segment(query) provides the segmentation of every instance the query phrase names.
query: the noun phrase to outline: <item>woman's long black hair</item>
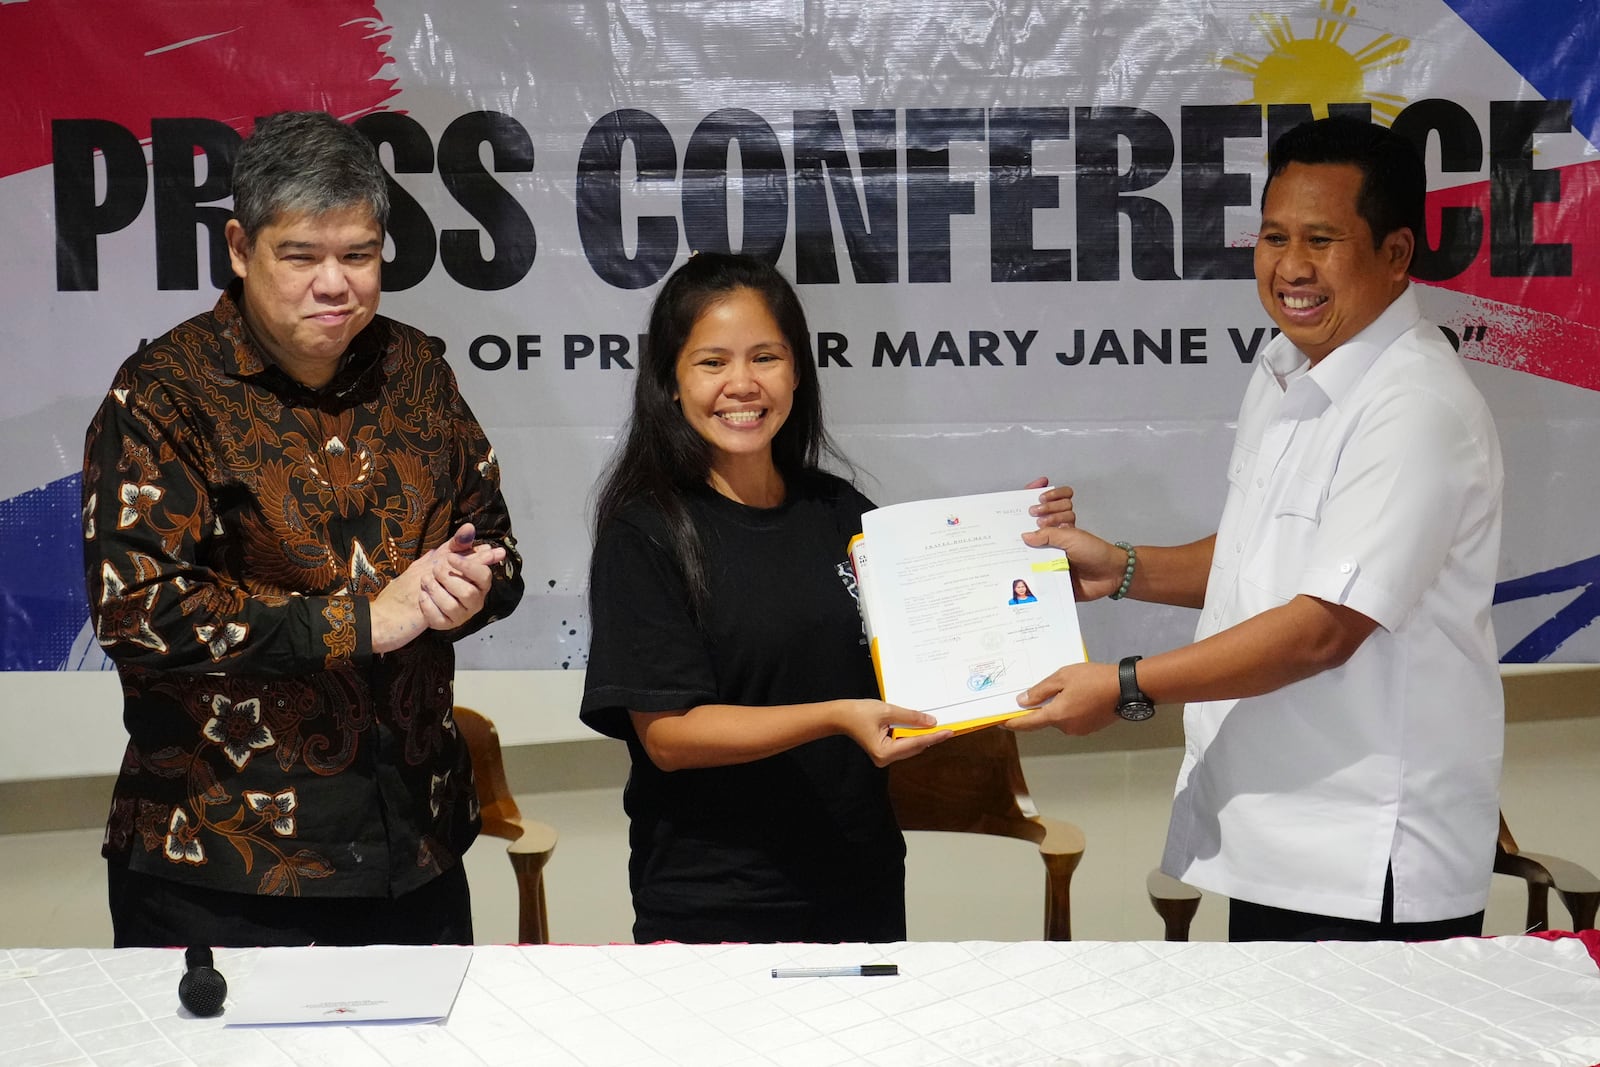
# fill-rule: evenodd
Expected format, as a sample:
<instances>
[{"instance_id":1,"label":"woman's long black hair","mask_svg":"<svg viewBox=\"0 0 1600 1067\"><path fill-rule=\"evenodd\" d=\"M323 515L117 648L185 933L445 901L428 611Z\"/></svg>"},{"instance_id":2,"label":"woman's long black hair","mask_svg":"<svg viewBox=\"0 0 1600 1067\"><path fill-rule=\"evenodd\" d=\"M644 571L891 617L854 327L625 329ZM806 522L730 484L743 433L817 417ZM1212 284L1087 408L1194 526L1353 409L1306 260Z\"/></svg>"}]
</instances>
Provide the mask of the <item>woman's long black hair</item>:
<instances>
[{"instance_id":1,"label":"woman's long black hair","mask_svg":"<svg viewBox=\"0 0 1600 1067\"><path fill-rule=\"evenodd\" d=\"M647 500L659 509L666 521L672 551L685 577L694 618L701 619L709 595L704 544L685 503L689 493L705 488L711 473L712 447L687 423L677 398L677 360L696 322L707 308L743 288L761 296L790 348L797 382L789 415L772 440L773 460L787 487L818 468L824 454L848 467L823 428L819 385L809 330L798 296L783 275L765 261L742 254L700 253L690 258L665 281L653 304L636 378L633 404L623 443L606 468L595 508L595 537L627 504Z\"/></svg>"}]
</instances>

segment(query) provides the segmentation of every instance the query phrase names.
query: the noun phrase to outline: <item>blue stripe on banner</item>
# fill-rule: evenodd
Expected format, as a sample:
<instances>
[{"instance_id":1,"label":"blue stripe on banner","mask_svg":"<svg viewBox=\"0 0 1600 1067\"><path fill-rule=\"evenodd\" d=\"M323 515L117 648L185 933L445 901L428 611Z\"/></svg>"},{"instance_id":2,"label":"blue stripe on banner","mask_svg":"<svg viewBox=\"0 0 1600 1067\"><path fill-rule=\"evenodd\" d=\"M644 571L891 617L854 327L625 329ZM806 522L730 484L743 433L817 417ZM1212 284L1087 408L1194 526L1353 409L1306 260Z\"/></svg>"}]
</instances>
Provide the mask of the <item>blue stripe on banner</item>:
<instances>
[{"instance_id":1,"label":"blue stripe on banner","mask_svg":"<svg viewBox=\"0 0 1600 1067\"><path fill-rule=\"evenodd\" d=\"M1600 619L1600 556L1593 556L1573 563L1498 583L1494 597L1496 604L1578 590L1579 595L1521 640L1501 658L1503 663L1532 663L1547 660L1570 638Z\"/></svg>"},{"instance_id":2,"label":"blue stripe on banner","mask_svg":"<svg viewBox=\"0 0 1600 1067\"><path fill-rule=\"evenodd\" d=\"M75 640L88 617L82 558L81 523L81 475L77 473L0 502L0 670L57 670L66 665Z\"/></svg>"},{"instance_id":3,"label":"blue stripe on banner","mask_svg":"<svg viewBox=\"0 0 1600 1067\"><path fill-rule=\"evenodd\" d=\"M1600 615L1600 586L1591 585L1544 623L1537 627L1501 658L1503 663L1537 663L1549 659L1567 639L1595 622Z\"/></svg>"},{"instance_id":4,"label":"blue stripe on banner","mask_svg":"<svg viewBox=\"0 0 1600 1067\"><path fill-rule=\"evenodd\" d=\"M1536 4L1490 0L1445 0L1450 7L1547 99L1572 100L1574 127L1593 145L1600 146L1600 70L1596 70L1600 49L1600 4L1593 0L1541 0Z\"/></svg>"}]
</instances>

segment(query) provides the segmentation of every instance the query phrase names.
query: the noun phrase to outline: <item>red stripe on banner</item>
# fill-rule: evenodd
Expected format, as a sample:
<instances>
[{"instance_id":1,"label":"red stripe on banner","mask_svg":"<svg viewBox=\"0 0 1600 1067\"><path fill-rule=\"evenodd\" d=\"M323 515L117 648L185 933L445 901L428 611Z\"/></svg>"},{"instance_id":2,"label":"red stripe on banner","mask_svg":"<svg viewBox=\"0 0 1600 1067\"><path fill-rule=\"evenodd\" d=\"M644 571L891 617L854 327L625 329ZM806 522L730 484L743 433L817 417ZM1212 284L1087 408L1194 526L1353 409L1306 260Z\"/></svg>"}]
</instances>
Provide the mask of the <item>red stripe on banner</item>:
<instances>
[{"instance_id":1,"label":"red stripe on banner","mask_svg":"<svg viewBox=\"0 0 1600 1067\"><path fill-rule=\"evenodd\" d=\"M1477 257L1465 272L1435 285L1488 299L1553 313L1600 327L1600 300L1595 300L1594 281L1600 260L1600 162L1589 162L1552 170L1561 180L1559 201L1533 205L1533 240L1542 245L1566 243L1572 246L1572 274L1567 277L1498 277L1490 275L1489 188L1487 181L1429 193L1428 202L1430 232L1437 232L1439 208L1476 206L1483 213L1485 230Z\"/></svg>"},{"instance_id":2,"label":"red stripe on banner","mask_svg":"<svg viewBox=\"0 0 1600 1067\"><path fill-rule=\"evenodd\" d=\"M1570 244L1572 274L1562 277L1503 277L1490 274L1489 185L1483 182L1432 192L1428 198L1430 232L1438 232L1440 209L1447 207L1476 207L1483 213L1484 229L1478 255L1465 271L1455 277L1430 284L1479 299L1485 333L1479 341L1461 346L1465 356L1581 387L1600 390L1600 297L1595 281L1600 272L1600 163L1590 162L1554 169L1561 179L1560 200L1533 205L1533 240L1539 244Z\"/></svg>"},{"instance_id":3,"label":"red stripe on banner","mask_svg":"<svg viewBox=\"0 0 1600 1067\"><path fill-rule=\"evenodd\" d=\"M50 164L52 118L95 118L115 121L148 142L152 118L208 116L246 133L257 116L287 109L320 109L347 118L381 108L398 91L393 78L381 78L390 31L373 4L362 0L234 0L228 4L174 3L169 0L140 0L111 4L74 0L0 5L0 40L5 41L5 100L0 113L0 177Z\"/></svg>"},{"instance_id":4,"label":"red stripe on banner","mask_svg":"<svg viewBox=\"0 0 1600 1067\"><path fill-rule=\"evenodd\" d=\"M1591 390L1600 390L1600 329L1555 313L1472 297L1470 311L1463 317L1465 337L1459 349L1464 357Z\"/></svg>"}]
</instances>

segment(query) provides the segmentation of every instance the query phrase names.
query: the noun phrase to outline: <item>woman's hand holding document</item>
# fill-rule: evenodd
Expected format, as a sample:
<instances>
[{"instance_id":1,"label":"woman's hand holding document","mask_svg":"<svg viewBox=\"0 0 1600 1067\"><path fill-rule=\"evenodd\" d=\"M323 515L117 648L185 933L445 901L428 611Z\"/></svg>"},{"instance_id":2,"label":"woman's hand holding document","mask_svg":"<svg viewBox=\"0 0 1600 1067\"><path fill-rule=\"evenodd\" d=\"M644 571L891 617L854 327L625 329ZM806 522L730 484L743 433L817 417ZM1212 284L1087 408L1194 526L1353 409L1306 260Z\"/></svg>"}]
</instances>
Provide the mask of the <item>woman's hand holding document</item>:
<instances>
[{"instance_id":1,"label":"woman's hand holding document","mask_svg":"<svg viewBox=\"0 0 1600 1067\"><path fill-rule=\"evenodd\" d=\"M899 736L938 729L971 730L1023 714L1016 695L1061 665L1085 660L1067 559L1059 549L1029 547L1020 536L1038 526L1031 510L1040 498L1037 488L904 503L876 509L863 515L863 533L850 543L861 607L885 702L934 715L937 727L895 729Z\"/></svg>"}]
</instances>

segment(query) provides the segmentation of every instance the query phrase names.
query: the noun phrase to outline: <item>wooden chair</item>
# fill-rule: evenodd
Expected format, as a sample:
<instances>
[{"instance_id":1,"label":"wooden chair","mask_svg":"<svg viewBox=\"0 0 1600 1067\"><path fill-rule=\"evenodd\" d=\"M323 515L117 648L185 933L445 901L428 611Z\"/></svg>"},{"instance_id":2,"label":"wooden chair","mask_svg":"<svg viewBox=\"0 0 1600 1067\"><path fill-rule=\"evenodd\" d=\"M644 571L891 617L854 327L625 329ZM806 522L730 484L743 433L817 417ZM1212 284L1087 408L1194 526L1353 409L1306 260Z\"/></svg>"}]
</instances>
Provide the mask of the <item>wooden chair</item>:
<instances>
[{"instance_id":1,"label":"wooden chair","mask_svg":"<svg viewBox=\"0 0 1600 1067\"><path fill-rule=\"evenodd\" d=\"M471 753L484 833L509 840L507 851L517 881L519 904L518 940L525 944L547 944L549 935L543 871L558 841L557 830L544 823L523 818L507 783L498 733L490 720L472 709L456 705L452 716Z\"/></svg>"},{"instance_id":2,"label":"wooden chair","mask_svg":"<svg viewBox=\"0 0 1600 1067\"><path fill-rule=\"evenodd\" d=\"M1520 851L1502 812L1494 866L1494 872L1523 879L1527 884L1528 900L1524 928L1531 933L1548 930L1548 892L1553 887L1569 913L1573 931L1595 929L1597 909L1600 905L1600 879L1580 865L1557 857Z\"/></svg>"},{"instance_id":3,"label":"wooden chair","mask_svg":"<svg viewBox=\"0 0 1600 1067\"><path fill-rule=\"evenodd\" d=\"M1001 728L987 728L950 739L913 758L893 764L889 771L891 799L902 830L982 833L1026 840L1036 844L1047 873L1043 933L1047 940L1063 941L1071 939L1070 884L1086 845L1082 831L1073 824L1039 815L1030 795L1021 768L1015 735Z\"/></svg>"},{"instance_id":4,"label":"wooden chair","mask_svg":"<svg viewBox=\"0 0 1600 1067\"><path fill-rule=\"evenodd\" d=\"M1600 879L1578 864L1556 857L1519 851L1502 813L1493 871L1522 879L1527 883L1528 898L1525 930L1532 933L1548 930L1548 891L1554 888L1569 913L1574 931L1595 928L1597 908L1600 904ZM1201 894L1192 887L1157 870L1147 877L1147 891L1153 907L1164 922L1167 941L1187 941L1190 923L1198 908Z\"/></svg>"}]
</instances>

